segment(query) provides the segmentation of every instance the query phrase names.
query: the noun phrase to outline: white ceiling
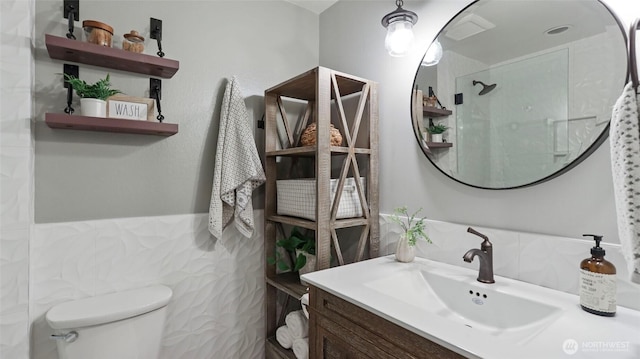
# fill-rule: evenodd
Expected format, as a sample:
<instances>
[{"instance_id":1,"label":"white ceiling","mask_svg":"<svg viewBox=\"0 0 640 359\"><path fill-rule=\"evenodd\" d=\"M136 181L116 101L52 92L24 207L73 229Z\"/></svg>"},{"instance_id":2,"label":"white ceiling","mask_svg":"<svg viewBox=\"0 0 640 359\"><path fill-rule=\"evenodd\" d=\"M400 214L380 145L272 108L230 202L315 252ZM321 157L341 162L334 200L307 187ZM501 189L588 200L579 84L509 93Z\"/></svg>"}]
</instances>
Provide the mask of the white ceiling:
<instances>
[{"instance_id":1,"label":"white ceiling","mask_svg":"<svg viewBox=\"0 0 640 359\"><path fill-rule=\"evenodd\" d=\"M601 3L596 1L540 1L523 0L519 1L482 1L471 6L450 23L438 38L444 48L477 60L489 65L498 63L588 37L607 32L607 28L614 28L618 26L615 20ZM454 35L458 25L464 22L468 13L495 26L471 36L456 41L446 35L451 31ZM563 25L571 26L569 30L562 34L551 36L545 34L546 30Z\"/></svg>"},{"instance_id":2,"label":"white ceiling","mask_svg":"<svg viewBox=\"0 0 640 359\"><path fill-rule=\"evenodd\" d=\"M284 0L296 5L309 10L317 14L321 13L339 0Z\"/></svg>"}]
</instances>

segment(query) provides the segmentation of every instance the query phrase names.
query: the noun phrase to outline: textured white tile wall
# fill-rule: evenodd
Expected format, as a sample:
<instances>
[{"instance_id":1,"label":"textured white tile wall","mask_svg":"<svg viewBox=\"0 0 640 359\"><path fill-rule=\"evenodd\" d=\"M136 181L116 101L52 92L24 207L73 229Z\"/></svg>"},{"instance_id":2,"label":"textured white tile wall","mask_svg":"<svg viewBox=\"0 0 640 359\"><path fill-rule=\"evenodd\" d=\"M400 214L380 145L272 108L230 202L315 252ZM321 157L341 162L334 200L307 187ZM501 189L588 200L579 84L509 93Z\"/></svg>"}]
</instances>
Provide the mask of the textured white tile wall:
<instances>
[{"instance_id":1,"label":"textured white tile wall","mask_svg":"<svg viewBox=\"0 0 640 359\"><path fill-rule=\"evenodd\" d=\"M494 257L494 274L578 295L579 265L582 260L590 256L590 251L594 241L580 238L570 238L495 229L477 226L470 226L488 236L493 245ZM426 220L427 233L433 244L421 240L417 245L416 250L417 256L437 261L469 268L477 269L479 264L475 260L472 264L464 262L462 256L470 249L479 247L483 239L466 232L469 226L438 221ZM606 251L606 258L616 266L618 282L617 301L618 305L640 310L640 287L628 281L628 271L619 244L610 244L602 242L602 246ZM395 246L401 233L399 226L391 221L388 215L380 215L381 239L381 255L395 254Z\"/></svg>"},{"instance_id":2,"label":"textured white tile wall","mask_svg":"<svg viewBox=\"0 0 640 359\"><path fill-rule=\"evenodd\" d=\"M0 251L0 358L22 359L29 357L29 339L28 303L29 285L28 281L29 269L29 227L32 222L32 213L33 143L31 133L33 58L31 44L31 36L33 24L33 0L2 0L0 4Z\"/></svg>"},{"instance_id":3,"label":"textured white tile wall","mask_svg":"<svg viewBox=\"0 0 640 359\"><path fill-rule=\"evenodd\" d=\"M34 225L31 260L32 300L32 359L56 359L55 344L47 338L51 331L44 318L46 311L56 304L61 302L160 283L169 286L174 293L168 307L161 358L259 358L264 356L264 322L263 307L264 289L263 246L263 211L256 211L256 231L251 239L244 238L234 229L227 230L220 241L213 239L207 230L208 218L206 214L116 219Z\"/></svg>"}]
</instances>

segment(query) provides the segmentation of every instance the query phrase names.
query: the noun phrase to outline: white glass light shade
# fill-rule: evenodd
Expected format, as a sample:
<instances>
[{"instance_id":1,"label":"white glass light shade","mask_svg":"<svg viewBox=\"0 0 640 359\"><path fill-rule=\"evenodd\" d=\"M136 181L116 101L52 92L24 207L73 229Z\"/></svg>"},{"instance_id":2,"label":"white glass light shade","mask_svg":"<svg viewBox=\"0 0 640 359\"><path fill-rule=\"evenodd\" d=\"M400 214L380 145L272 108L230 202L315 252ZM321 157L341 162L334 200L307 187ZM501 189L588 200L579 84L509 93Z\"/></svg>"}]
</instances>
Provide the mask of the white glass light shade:
<instances>
[{"instance_id":1,"label":"white glass light shade","mask_svg":"<svg viewBox=\"0 0 640 359\"><path fill-rule=\"evenodd\" d=\"M443 55L443 49L441 45L437 39L430 45L423 59L422 64L424 66L432 66L438 64L441 59Z\"/></svg>"},{"instance_id":2,"label":"white glass light shade","mask_svg":"<svg viewBox=\"0 0 640 359\"><path fill-rule=\"evenodd\" d=\"M413 43L414 36L412 29L413 25L412 22L404 20L400 20L389 23L385 40L385 47L390 55L396 57L400 57L406 55Z\"/></svg>"}]
</instances>

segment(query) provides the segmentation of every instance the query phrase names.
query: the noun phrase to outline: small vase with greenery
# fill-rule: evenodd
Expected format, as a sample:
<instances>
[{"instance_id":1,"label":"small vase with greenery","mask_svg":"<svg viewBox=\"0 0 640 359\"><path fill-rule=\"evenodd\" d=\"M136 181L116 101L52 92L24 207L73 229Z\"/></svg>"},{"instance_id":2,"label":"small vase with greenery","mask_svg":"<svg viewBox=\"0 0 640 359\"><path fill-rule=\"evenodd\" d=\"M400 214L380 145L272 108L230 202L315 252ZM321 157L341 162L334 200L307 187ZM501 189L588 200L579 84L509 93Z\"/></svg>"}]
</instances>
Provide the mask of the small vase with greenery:
<instances>
[{"instance_id":1,"label":"small vase with greenery","mask_svg":"<svg viewBox=\"0 0 640 359\"><path fill-rule=\"evenodd\" d=\"M89 84L85 81L71 75L65 74L64 73L65 81L70 84L77 94L81 99L81 114L85 116L102 117L106 117L106 100L113 95L121 93L121 91L116 89L111 88L109 73L105 78L100 80L93 84Z\"/></svg>"},{"instance_id":2,"label":"small vase with greenery","mask_svg":"<svg viewBox=\"0 0 640 359\"><path fill-rule=\"evenodd\" d=\"M432 243L430 239L425 232L425 218L420 218L416 219L417 214L422 210L422 207L409 216L407 206L394 208L394 212L390 217L392 221L400 225L403 230L402 234L398 241L396 249L396 259L401 262L411 262L415 257L415 246L418 239L423 239L430 243Z\"/></svg>"},{"instance_id":3,"label":"small vase with greenery","mask_svg":"<svg viewBox=\"0 0 640 359\"><path fill-rule=\"evenodd\" d=\"M298 227L293 227L288 238L281 239L276 242L276 246L283 248L289 257L291 265L283 257L280 251L276 250L275 258L268 258L268 263L276 265L278 270L282 272L292 271L304 274L313 271L315 267L315 237L303 234Z\"/></svg>"},{"instance_id":4,"label":"small vase with greenery","mask_svg":"<svg viewBox=\"0 0 640 359\"><path fill-rule=\"evenodd\" d=\"M427 130L431 136L431 142L443 142L442 137L442 133L444 133L448 128L449 127L442 125L444 124L431 124L427 129Z\"/></svg>"}]
</instances>

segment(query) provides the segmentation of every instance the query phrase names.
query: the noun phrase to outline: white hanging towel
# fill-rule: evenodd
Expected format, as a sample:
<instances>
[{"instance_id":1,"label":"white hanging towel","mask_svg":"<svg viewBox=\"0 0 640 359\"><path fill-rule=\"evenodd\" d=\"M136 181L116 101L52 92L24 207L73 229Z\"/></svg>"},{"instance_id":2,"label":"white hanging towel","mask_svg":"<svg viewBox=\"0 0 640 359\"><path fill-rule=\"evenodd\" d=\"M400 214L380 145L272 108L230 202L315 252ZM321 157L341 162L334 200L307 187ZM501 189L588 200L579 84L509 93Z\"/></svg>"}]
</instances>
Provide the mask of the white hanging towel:
<instances>
[{"instance_id":1,"label":"white hanging towel","mask_svg":"<svg viewBox=\"0 0 640 359\"><path fill-rule=\"evenodd\" d=\"M617 216L618 232L623 252L630 274L629 280L640 285L640 122L638 108L639 98L631 82L625 86L621 96L617 101L613 109L610 130L611 158L614 190Z\"/></svg>"},{"instance_id":2,"label":"white hanging towel","mask_svg":"<svg viewBox=\"0 0 640 359\"><path fill-rule=\"evenodd\" d=\"M255 145L250 118L244 102L237 79L234 75L226 87L221 108L219 132L214 171L212 192L209 213L209 230L214 237L221 238L222 232L232 220L240 233L246 237L251 237L254 229L254 224L252 200L252 191L264 183L265 179L264 171Z\"/></svg>"}]
</instances>

